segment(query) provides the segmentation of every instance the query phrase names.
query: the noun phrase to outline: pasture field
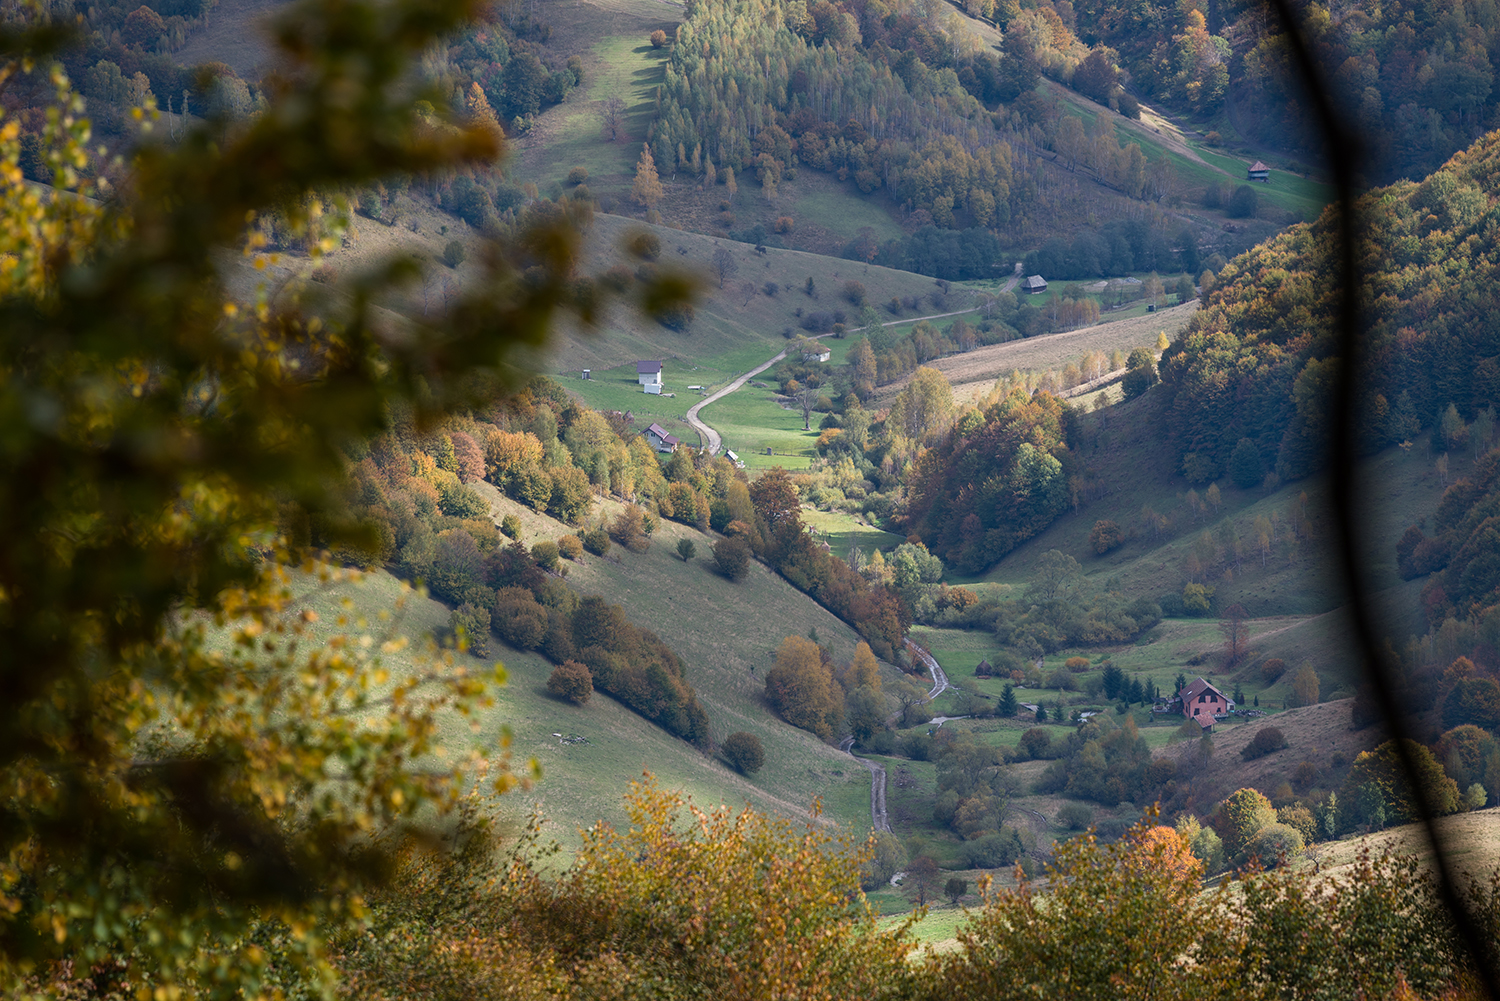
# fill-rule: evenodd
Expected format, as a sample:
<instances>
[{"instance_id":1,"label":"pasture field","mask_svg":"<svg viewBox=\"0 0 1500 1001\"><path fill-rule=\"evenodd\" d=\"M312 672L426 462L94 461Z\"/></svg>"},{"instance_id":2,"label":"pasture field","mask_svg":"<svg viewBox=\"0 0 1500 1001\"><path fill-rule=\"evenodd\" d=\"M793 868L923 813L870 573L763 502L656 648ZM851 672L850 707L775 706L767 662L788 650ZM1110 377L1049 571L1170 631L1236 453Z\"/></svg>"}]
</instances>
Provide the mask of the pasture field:
<instances>
[{"instance_id":1,"label":"pasture field","mask_svg":"<svg viewBox=\"0 0 1500 1001\"><path fill-rule=\"evenodd\" d=\"M840 663L851 659L858 638L846 625L756 562L743 582L731 582L715 571L711 553L712 537L676 522L662 521L646 553L634 554L615 546L605 559L586 553L581 562L569 564L568 584L583 593L600 594L625 608L632 622L659 635L687 663L688 677L709 714L716 741L737 730L756 734L766 747L766 767L747 781L715 762L713 769L734 778L727 791L731 803L746 801L740 787L761 791L747 801L792 816L802 816L816 796L824 801L827 816L859 835L869 829L869 773L851 757L776 718L764 700L764 679L780 643L788 635L816 635ZM513 512L523 519L523 540L528 544L573 530L493 492L489 497L498 518ZM675 552L680 538L695 542L697 558L684 562ZM622 505L605 500L596 506L596 517L614 518ZM883 665L882 670L891 680L898 676L896 667ZM655 730L654 726L636 718L640 726Z\"/></svg>"},{"instance_id":2,"label":"pasture field","mask_svg":"<svg viewBox=\"0 0 1500 1001\"><path fill-rule=\"evenodd\" d=\"M905 537L881 530L859 517L842 512L819 511L804 505L801 514L802 522L819 533L820 539L829 543L834 554L842 558L847 558L851 543L858 546L867 557L873 549L888 550L905 542Z\"/></svg>"},{"instance_id":3,"label":"pasture field","mask_svg":"<svg viewBox=\"0 0 1500 1001\"><path fill-rule=\"evenodd\" d=\"M820 433L816 425L821 415L814 415L811 430L804 431L801 410L781 407L773 392L757 380L701 410L699 417L721 434L725 448L735 450L750 469L781 466L789 470L806 469L815 455L813 448ZM775 451L775 455L765 454L768 447Z\"/></svg>"},{"instance_id":4,"label":"pasture field","mask_svg":"<svg viewBox=\"0 0 1500 1001\"><path fill-rule=\"evenodd\" d=\"M661 255L652 265L660 271L682 273L696 282L695 319L685 331L673 330L622 303L605 317L596 334L574 329L553 341L542 370L576 375L582 367L602 372L643 359L674 359L686 368L695 365L708 375L719 373L717 384L695 374L679 384L705 384L711 391L786 348L785 331L800 332L806 313L843 311L847 322L858 313L841 295L845 282L860 281L872 302L910 296L926 297L937 290L932 279L912 273L798 251L769 248L758 254L753 245L649 224L626 216L597 213L582 250L581 271L598 274L621 264L633 272L640 264L622 248L632 235L644 232L657 236ZM943 299L949 306L931 312L966 309L974 305L972 289L955 283ZM716 250L728 250L734 271L721 286L710 266ZM805 292L808 279L813 279L814 293ZM827 339L837 356L837 338ZM675 380L669 365L668 382Z\"/></svg>"},{"instance_id":5,"label":"pasture field","mask_svg":"<svg viewBox=\"0 0 1500 1001\"><path fill-rule=\"evenodd\" d=\"M1179 594L1190 575L1185 567L1205 535L1223 551L1237 539L1242 555L1230 560L1232 575L1217 574L1207 582L1215 587L1215 609L1239 602L1256 618L1324 615L1345 603L1342 571L1330 547L1338 514L1331 509L1331 485L1325 473L1266 489L1239 490L1226 478L1217 483L1222 497L1216 509L1202 501L1207 485L1192 486L1181 477L1165 434L1170 419L1162 397L1154 390L1134 401L1082 416L1083 499L1079 509L1066 511L1046 530L1013 551L984 574L971 577L950 574L950 583L991 582L1025 586L1043 554L1054 549L1076 558L1092 584L1106 584L1129 597ZM1394 544L1406 526L1419 521L1434 509L1444 487L1428 455L1425 435L1408 452L1392 447L1361 461L1355 541L1369 588L1389 592L1382 604L1399 640L1419 629L1405 592L1411 588L1395 575ZM1127 535L1124 545L1104 555L1095 554L1087 538L1096 521L1113 520ZM1273 524L1269 551L1261 554L1254 525L1259 517ZM1306 530L1297 534L1288 529L1298 508L1306 511ZM1148 511L1166 520L1153 528L1146 518ZM1190 503L1189 489L1201 500L1196 512ZM1468 470L1469 457L1459 459Z\"/></svg>"}]
</instances>

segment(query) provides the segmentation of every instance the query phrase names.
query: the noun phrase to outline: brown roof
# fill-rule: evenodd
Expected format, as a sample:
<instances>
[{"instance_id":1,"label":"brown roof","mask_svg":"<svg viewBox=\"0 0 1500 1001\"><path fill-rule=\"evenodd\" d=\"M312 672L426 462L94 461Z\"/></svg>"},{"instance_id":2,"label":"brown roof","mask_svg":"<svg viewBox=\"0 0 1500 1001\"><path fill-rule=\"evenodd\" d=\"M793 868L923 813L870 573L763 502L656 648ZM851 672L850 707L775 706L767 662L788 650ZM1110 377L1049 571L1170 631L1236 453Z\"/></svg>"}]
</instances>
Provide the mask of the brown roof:
<instances>
[{"instance_id":1,"label":"brown roof","mask_svg":"<svg viewBox=\"0 0 1500 1001\"><path fill-rule=\"evenodd\" d=\"M1262 162L1257 160L1257 161L1247 169L1252 172L1269 172L1269 167Z\"/></svg>"},{"instance_id":2,"label":"brown roof","mask_svg":"<svg viewBox=\"0 0 1500 1001\"><path fill-rule=\"evenodd\" d=\"M657 423L653 423L648 427L647 431L660 439L663 443L674 446L679 444L679 439L669 433Z\"/></svg>"},{"instance_id":3,"label":"brown roof","mask_svg":"<svg viewBox=\"0 0 1500 1001\"><path fill-rule=\"evenodd\" d=\"M1232 701L1213 685L1200 677L1185 687L1180 694L1183 702L1191 702L1206 691L1210 691L1226 702Z\"/></svg>"}]
</instances>

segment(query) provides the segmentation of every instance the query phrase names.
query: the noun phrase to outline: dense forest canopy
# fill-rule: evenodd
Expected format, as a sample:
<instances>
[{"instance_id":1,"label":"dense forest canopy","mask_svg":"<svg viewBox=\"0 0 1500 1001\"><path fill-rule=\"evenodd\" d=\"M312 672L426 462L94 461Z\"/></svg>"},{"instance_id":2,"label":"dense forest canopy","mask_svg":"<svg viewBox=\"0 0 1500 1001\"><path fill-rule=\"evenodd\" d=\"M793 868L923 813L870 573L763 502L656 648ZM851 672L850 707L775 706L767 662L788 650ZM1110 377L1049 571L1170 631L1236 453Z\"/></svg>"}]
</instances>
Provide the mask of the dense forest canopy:
<instances>
[{"instance_id":1,"label":"dense forest canopy","mask_svg":"<svg viewBox=\"0 0 1500 1001\"><path fill-rule=\"evenodd\" d=\"M1500 137L1490 133L1420 183L1404 182L1371 192L1357 201L1362 351L1358 401L1361 442L1367 450L1411 440L1421 428L1438 425L1450 405L1468 422L1500 395L1500 345L1493 322L1499 250L1494 222L1495 178L1500 165ZM1293 480L1322 467L1333 415L1328 410L1337 367L1334 321L1340 305L1333 265L1338 210L1330 208L1316 224L1299 226L1230 262L1217 278L1205 308L1161 358L1161 376L1175 413L1170 430L1189 479L1206 482L1225 470L1241 440L1250 440L1265 468Z\"/></svg>"}]
</instances>

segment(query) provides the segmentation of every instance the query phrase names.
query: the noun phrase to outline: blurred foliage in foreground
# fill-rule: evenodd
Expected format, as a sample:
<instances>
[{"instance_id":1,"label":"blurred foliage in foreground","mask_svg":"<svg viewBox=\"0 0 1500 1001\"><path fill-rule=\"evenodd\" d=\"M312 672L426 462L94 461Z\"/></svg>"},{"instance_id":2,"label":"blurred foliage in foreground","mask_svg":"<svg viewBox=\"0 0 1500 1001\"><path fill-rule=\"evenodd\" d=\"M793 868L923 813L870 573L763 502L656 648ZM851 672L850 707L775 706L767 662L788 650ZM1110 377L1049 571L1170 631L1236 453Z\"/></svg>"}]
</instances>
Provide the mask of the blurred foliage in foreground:
<instances>
[{"instance_id":1,"label":"blurred foliage in foreground","mask_svg":"<svg viewBox=\"0 0 1500 1001\"><path fill-rule=\"evenodd\" d=\"M346 209L332 193L396 175L430 175L495 160L503 139L491 116L457 117L415 84L418 55L478 12L468 0L308 0L281 13L274 32L282 55L265 110L247 121L207 120L174 143L144 141L130 163L90 170L90 128L63 72L45 61L68 34L36 10L8 6L0 30L0 82L47 72L56 96L45 135L52 188L23 180L18 123L0 121L0 656L0 982L9 990L148 996L256 996L293 979L314 990L332 989L321 943L330 930L363 914L359 889L385 868L377 855L351 846L451 805L470 770L464 749L436 745L437 715L481 707L492 679L469 676L435 652L418 674L392 680L378 660L397 640L382 623L340 622L335 640L313 640L307 619L292 620L286 567L302 565L329 581L346 571L313 567L276 529L292 506L352 540L359 528L339 523L337 488L345 469L341 446L379 431L392 401L409 400L420 422L504 384L508 351L541 340L560 312L591 324L602 299L595 283L575 273L580 219L566 218L484 251L477 280L438 318L406 319L371 307L376 293L421 282L421 264L396 257L319 294L295 281L250 303L234 303L220 278L237 246L249 267L266 268L259 218L289 219L314 263L336 244ZM501 753L492 785L502 791L517 779Z\"/></svg>"},{"instance_id":2,"label":"blurred foliage in foreground","mask_svg":"<svg viewBox=\"0 0 1500 1001\"><path fill-rule=\"evenodd\" d=\"M821 831L747 812L700 811L647 780L628 796L632 830L591 829L573 865L560 876L545 875L549 859L530 837L508 858L499 858L491 827L472 808L442 851L413 844L399 853L398 879L370 900L372 921L335 942L334 958L350 995L365 998L711 998L726 1001L857 998L979 1001L1044 997L1086 999L1479 998L1431 882L1414 859L1364 853L1343 873L1321 876L1284 867L1201 889L1201 867L1182 835L1148 817L1112 845L1084 835L1062 843L1044 881L993 890L986 885L954 952L918 955L907 924L879 933L868 905L855 891L860 854ZM1492 938L1500 926L1500 882L1469 887Z\"/></svg>"}]
</instances>

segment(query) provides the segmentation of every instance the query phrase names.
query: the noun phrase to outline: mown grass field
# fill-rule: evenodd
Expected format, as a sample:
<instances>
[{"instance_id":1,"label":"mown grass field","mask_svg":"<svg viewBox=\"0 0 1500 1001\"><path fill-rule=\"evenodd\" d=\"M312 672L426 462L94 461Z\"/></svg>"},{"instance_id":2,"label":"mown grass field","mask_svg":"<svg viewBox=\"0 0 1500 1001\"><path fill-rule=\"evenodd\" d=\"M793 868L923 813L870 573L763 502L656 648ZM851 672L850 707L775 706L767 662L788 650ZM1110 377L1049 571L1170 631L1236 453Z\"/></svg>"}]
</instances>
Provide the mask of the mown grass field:
<instances>
[{"instance_id":1,"label":"mown grass field","mask_svg":"<svg viewBox=\"0 0 1500 1001\"><path fill-rule=\"evenodd\" d=\"M875 549L888 550L905 542L905 537L884 531L855 516L842 512L819 511L804 507L801 514L803 524L817 531L821 540L829 543L834 554L842 558L847 558L851 544L856 545L867 556Z\"/></svg>"},{"instance_id":2,"label":"mown grass field","mask_svg":"<svg viewBox=\"0 0 1500 1001\"><path fill-rule=\"evenodd\" d=\"M926 365L943 373L953 386L956 401L970 402L987 394L997 379L1014 371L1042 371L1058 369L1090 352L1102 351L1106 354L1118 350L1126 354L1135 347L1154 347L1159 333L1164 332L1170 338L1188 322L1199 306L1195 301L1152 313L1129 316L1123 311L1109 315L1109 319L1096 325L1075 330L997 344L931 361ZM906 378L880 388L877 398L886 406L910 379Z\"/></svg>"},{"instance_id":3,"label":"mown grass field","mask_svg":"<svg viewBox=\"0 0 1500 1001\"><path fill-rule=\"evenodd\" d=\"M751 469L778 466L791 470L807 468L815 455L813 448L820 433L816 423L822 416L814 414L811 430L804 430L801 410L781 407L772 391L756 380L701 410L699 416L721 434L725 448L735 450ZM774 455L766 455L768 447L774 451Z\"/></svg>"}]
</instances>

